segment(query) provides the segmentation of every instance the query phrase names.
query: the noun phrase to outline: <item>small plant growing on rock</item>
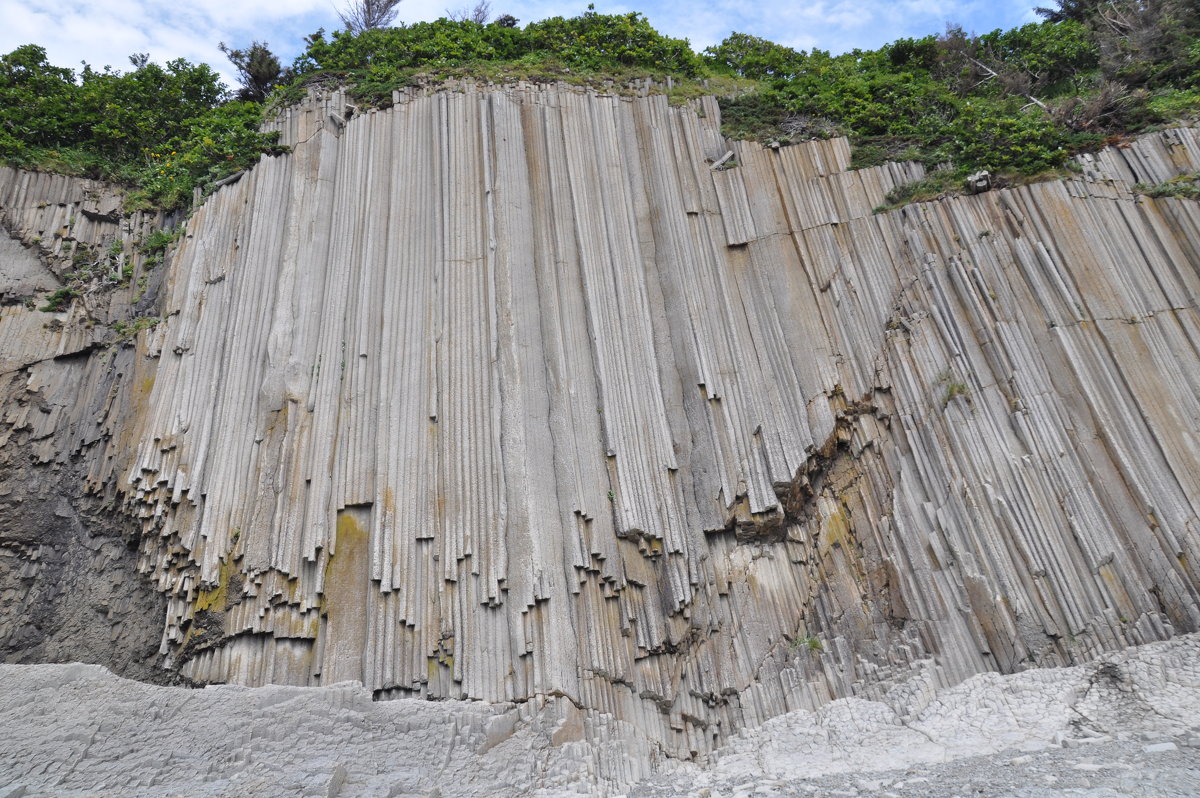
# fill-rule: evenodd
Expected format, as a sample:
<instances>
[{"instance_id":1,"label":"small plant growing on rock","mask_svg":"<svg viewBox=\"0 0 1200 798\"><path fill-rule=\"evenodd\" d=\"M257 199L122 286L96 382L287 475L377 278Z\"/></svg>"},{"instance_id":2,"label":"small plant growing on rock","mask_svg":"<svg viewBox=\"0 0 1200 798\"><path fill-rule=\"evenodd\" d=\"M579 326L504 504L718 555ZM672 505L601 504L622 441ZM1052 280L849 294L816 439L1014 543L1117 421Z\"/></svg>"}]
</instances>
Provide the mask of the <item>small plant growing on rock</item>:
<instances>
[{"instance_id":1,"label":"small plant growing on rock","mask_svg":"<svg viewBox=\"0 0 1200 798\"><path fill-rule=\"evenodd\" d=\"M72 299L78 295L77 289L69 287L62 287L53 292L47 299L45 304L38 308L41 312L59 312L69 305Z\"/></svg>"},{"instance_id":2,"label":"small plant growing on rock","mask_svg":"<svg viewBox=\"0 0 1200 798\"><path fill-rule=\"evenodd\" d=\"M911 203L928 201L942 198L955 188L957 182L955 173L945 170L932 172L922 179L894 186L885 196L885 203L875 208L873 212L880 213L899 208Z\"/></svg>"},{"instance_id":3,"label":"small plant growing on rock","mask_svg":"<svg viewBox=\"0 0 1200 798\"><path fill-rule=\"evenodd\" d=\"M810 653L818 653L824 650L824 646L821 640L815 636L803 636L788 639L790 649L794 651L806 651Z\"/></svg>"},{"instance_id":4,"label":"small plant growing on rock","mask_svg":"<svg viewBox=\"0 0 1200 798\"><path fill-rule=\"evenodd\" d=\"M115 322L111 327L117 335L118 342L124 342L132 339L143 330L153 328L162 320L157 317L137 317L126 322L122 321Z\"/></svg>"},{"instance_id":5,"label":"small plant growing on rock","mask_svg":"<svg viewBox=\"0 0 1200 798\"><path fill-rule=\"evenodd\" d=\"M152 255L163 252L176 238L176 232L162 229L151 232L141 243L140 248L143 254L148 255Z\"/></svg>"},{"instance_id":6,"label":"small plant growing on rock","mask_svg":"<svg viewBox=\"0 0 1200 798\"><path fill-rule=\"evenodd\" d=\"M958 381L950 381L946 386L943 402L943 407L947 406L954 399L962 396L966 396L969 392L968 388L965 383Z\"/></svg>"},{"instance_id":7,"label":"small plant growing on rock","mask_svg":"<svg viewBox=\"0 0 1200 798\"><path fill-rule=\"evenodd\" d=\"M1134 186L1134 191L1151 198L1167 198L1200 199L1200 173L1193 173L1179 176L1155 185L1140 183Z\"/></svg>"},{"instance_id":8,"label":"small plant growing on rock","mask_svg":"<svg viewBox=\"0 0 1200 798\"><path fill-rule=\"evenodd\" d=\"M969 389L965 381L956 376L951 369L947 368L940 373L936 379L936 384L945 386L944 387L941 405L943 410L955 399L961 397L967 397L969 394Z\"/></svg>"}]
</instances>

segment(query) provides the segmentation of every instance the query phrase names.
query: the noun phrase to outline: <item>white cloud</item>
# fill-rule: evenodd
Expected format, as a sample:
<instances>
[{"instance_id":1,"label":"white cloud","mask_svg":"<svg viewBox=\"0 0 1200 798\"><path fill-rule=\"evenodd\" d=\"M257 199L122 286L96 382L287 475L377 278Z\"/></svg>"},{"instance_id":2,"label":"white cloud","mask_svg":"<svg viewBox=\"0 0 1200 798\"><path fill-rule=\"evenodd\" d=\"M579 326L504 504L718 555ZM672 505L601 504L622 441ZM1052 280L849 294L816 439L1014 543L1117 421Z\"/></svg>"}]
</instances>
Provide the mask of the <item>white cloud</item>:
<instances>
[{"instance_id":1,"label":"white cloud","mask_svg":"<svg viewBox=\"0 0 1200 798\"><path fill-rule=\"evenodd\" d=\"M193 62L208 62L232 83L232 69L217 47L224 40L232 46L246 45L252 40L266 40L289 58L301 48L303 36L321 26L332 27L338 20L329 0L259 0L255 2L232 3L221 0L192 0L187 3L169 4L144 0L94 0L90 2L51 3L46 1L0 0L0 18L6 21L0 32L0 52L9 52L19 45L33 43L45 47L52 63L77 69L83 60L99 69L106 65L119 69L129 68L129 55L146 51L157 63L181 57Z\"/></svg>"}]
</instances>

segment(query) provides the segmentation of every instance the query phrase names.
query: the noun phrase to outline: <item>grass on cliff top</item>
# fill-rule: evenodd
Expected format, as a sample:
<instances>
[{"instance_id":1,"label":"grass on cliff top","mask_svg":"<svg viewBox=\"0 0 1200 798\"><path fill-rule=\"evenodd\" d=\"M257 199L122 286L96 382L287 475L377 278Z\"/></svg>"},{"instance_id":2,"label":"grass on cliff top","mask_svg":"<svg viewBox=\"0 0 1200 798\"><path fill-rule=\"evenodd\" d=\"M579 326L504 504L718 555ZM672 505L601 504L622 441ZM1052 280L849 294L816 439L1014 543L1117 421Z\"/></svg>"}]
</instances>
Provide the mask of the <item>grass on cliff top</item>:
<instances>
[{"instance_id":1,"label":"grass on cliff top","mask_svg":"<svg viewBox=\"0 0 1200 798\"><path fill-rule=\"evenodd\" d=\"M926 202L957 194L964 193L966 180L971 171L960 168L942 168L930 172L922 179L896 186L886 194L884 204L872 209L875 214L894 210L913 203ZM1007 188L1076 177L1081 169L1075 161L1069 161L1062 166L1031 173L1014 170L1008 170L990 175L991 189Z\"/></svg>"},{"instance_id":2,"label":"grass on cliff top","mask_svg":"<svg viewBox=\"0 0 1200 798\"><path fill-rule=\"evenodd\" d=\"M391 105L393 91L414 87L434 87L459 81L474 81L482 84L509 85L520 82L537 83L560 83L631 96L639 92L642 84L648 79L654 84L650 92L666 94L675 105L708 95L730 97L753 92L760 88L757 81L724 74L691 77L636 67L614 67L604 71L574 69L556 57L540 57L506 61L479 61L432 69L425 67L408 67L382 78L360 75L353 72L316 72L277 92L270 100L270 107L277 108L300 102L310 86L333 88L347 84L354 101L368 107L387 107Z\"/></svg>"}]
</instances>

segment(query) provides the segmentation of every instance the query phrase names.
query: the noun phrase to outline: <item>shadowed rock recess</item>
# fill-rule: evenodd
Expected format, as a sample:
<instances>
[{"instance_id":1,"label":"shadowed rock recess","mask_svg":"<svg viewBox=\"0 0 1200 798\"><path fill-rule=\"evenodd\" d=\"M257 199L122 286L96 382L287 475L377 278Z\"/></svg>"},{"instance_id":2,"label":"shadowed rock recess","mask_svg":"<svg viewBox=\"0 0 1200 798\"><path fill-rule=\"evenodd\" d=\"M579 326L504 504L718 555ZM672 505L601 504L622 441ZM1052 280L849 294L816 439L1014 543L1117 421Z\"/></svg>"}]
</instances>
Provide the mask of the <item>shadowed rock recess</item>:
<instances>
[{"instance_id":1,"label":"shadowed rock recess","mask_svg":"<svg viewBox=\"0 0 1200 798\"><path fill-rule=\"evenodd\" d=\"M0 647L5 662L29 661L29 635L41 635L40 660L86 657L139 679L166 671L196 682L309 685L359 680L378 698L413 696L513 703L564 697L575 708L559 739L595 741L631 726L668 757L706 754L739 729L849 695L872 701L956 684L977 673L1067 664L1200 628L1200 202L1134 196L1131 186L1200 170L1200 133L1169 129L1083 159L1078 178L931 202L873 215L887 191L924 173L912 162L851 172L844 138L774 149L723 140L715 100L672 108L664 96L626 97L549 84L400 93L391 109L356 114L339 94L311 97L275 122L291 149L222 188L191 217L164 265L149 269L135 241L157 219L107 214L97 186L65 178L0 170L5 304L0 310L0 500L8 504L0 530ZM84 243L104 249L118 242L134 276L49 314L19 300L58 284L49 268ZM92 568L76 596L58 574ZM26 606L26 591L64 594ZM114 592L101 607L96 579Z\"/></svg>"}]
</instances>

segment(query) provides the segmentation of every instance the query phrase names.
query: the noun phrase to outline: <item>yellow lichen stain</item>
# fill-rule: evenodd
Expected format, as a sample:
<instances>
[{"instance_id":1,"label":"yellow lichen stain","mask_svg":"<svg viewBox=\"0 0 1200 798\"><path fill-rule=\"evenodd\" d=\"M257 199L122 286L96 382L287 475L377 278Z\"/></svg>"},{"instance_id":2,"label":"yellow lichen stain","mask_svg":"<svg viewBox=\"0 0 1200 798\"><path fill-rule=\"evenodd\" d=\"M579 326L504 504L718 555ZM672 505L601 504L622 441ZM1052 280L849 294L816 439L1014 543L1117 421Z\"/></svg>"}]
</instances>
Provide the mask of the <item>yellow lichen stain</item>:
<instances>
[{"instance_id":1,"label":"yellow lichen stain","mask_svg":"<svg viewBox=\"0 0 1200 798\"><path fill-rule=\"evenodd\" d=\"M290 402L285 401L282 407L277 410L270 413L270 419L267 423L264 432L267 436L273 435L277 427L287 428L288 411Z\"/></svg>"},{"instance_id":2,"label":"yellow lichen stain","mask_svg":"<svg viewBox=\"0 0 1200 798\"><path fill-rule=\"evenodd\" d=\"M1111 592L1115 593L1123 592L1114 572L1110 564L1104 564L1099 567L1097 573L1100 578L1104 582Z\"/></svg>"},{"instance_id":3,"label":"yellow lichen stain","mask_svg":"<svg viewBox=\"0 0 1200 798\"><path fill-rule=\"evenodd\" d=\"M452 664L454 660L453 653L455 639L453 635L442 638L439 642L439 648L437 654L438 661L444 664Z\"/></svg>"},{"instance_id":4,"label":"yellow lichen stain","mask_svg":"<svg viewBox=\"0 0 1200 798\"><path fill-rule=\"evenodd\" d=\"M368 554L369 543L367 530L363 529L353 515L343 511L338 516L335 538L335 546L326 563L324 577L326 604L329 609L334 602L333 593L340 592L336 589L342 585L353 589L357 580L357 567L360 562L365 562Z\"/></svg>"},{"instance_id":5,"label":"yellow lichen stain","mask_svg":"<svg viewBox=\"0 0 1200 798\"><path fill-rule=\"evenodd\" d=\"M751 571L745 571L743 575L744 583L751 595L759 595L761 592L761 584L755 572Z\"/></svg>"},{"instance_id":6,"label":"yellow lichen stain","mask_svg":"<svg viewBox=\"0 0 1200 798\"><path fill-rule=\"evenodd\" d=\"M135 379L132 383L130 394L130 410L133 416L141 416L148 405L155 383L155 376L152 372L150 375L139 380Z\"/></svg>"},{"instance_id":7,"label":"yellow lichen stain","mask_svg":"<svg viewBox=\"0 0 1200 798\"><path fill-rule=\"evenodd\" d=\"M219 612L224 612L228 605L228 591L230 580L233 575L235 566L232 560L222 560L219 568L217 585L212 588L202 588L198 593L194 607L196 612L208 610Z\"/></svg>"},{"instance_id":8,"label":"yellow lichen stain","mask_svg":"<svg viewBox=\"0 0 1200 798\"><path fill-rule=\"evenodd\" d=\"M298 579L292 578L286 580L284 583L287 598L285 603L292 605L298 604Z\"/></svg>"},{"instance_id":9,"label":"yellow lichen stain","mask_svg":"<svg viewBox=\"0 0 1200 798\"><path fill-rule=\"evenodd\" d=\"M853 539L850 522L843 507L839 507L825 517L820 539L819 555L826 556L833 548L842 547L849 549L853 547Z\"/></svg>"},{"instance_id":10,"label":"yellow lichen stain","mask_svg":"<svg viewBox=\"0 0 1200 798\"><path fill-rule=\"evenodd\" d=\"M363 680L363 654L367 645L369 553L369 524L357 508L347 508L338 513L334 540L325 565L321 607L324 623L323 633L326 643L322 666L322 677L334 681Z\"/></svg>"},{"instance_id":11,"label":"yellow lichen stain","mask_svg":"<svg viewBox=\"0 0 1200 798\"><path fill-rule=\"evenodd\" d=\"M455 658L452 652L453 638L449 638L441 643L435 655L427 657L427 683L433 683L437 680L440 668L446 668L453 675Z\"/></svg>"},{"instance_id":12,"label":"yellow lichen stain","mask_svg":"<svg viewBox=\"0 0 1200 798\"><path fill-rule=\"evenodd\" d=\"M1097 574L1107 587L1113 600L1117 604L1116 608L1125 618L1135 613L1134 606L1123 584L1118 577L1117 573L1111 562L1100 565L1097 570Z\"/></svg>"}]
</instances>

